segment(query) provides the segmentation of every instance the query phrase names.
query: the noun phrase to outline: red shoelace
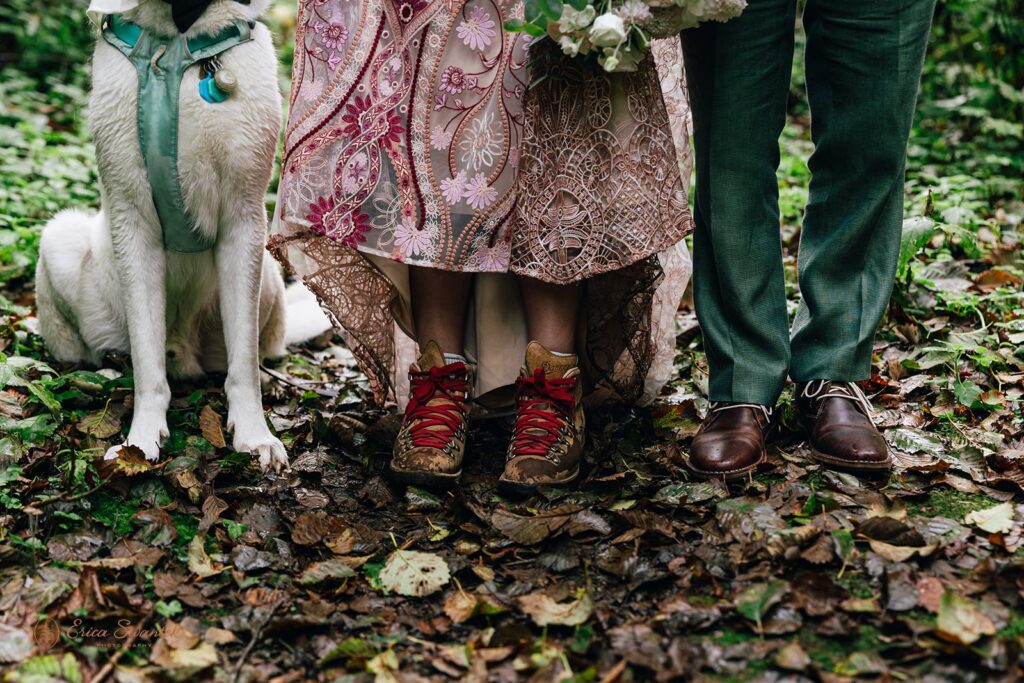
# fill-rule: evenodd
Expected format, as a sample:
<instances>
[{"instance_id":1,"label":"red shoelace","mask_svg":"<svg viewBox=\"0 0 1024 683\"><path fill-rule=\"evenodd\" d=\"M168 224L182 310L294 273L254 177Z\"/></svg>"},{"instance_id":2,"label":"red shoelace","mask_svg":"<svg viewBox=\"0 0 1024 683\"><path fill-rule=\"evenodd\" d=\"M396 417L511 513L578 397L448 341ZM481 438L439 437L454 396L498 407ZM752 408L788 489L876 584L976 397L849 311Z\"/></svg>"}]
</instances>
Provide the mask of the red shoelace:
<instances>
[{"instance_id":1,"label":"red shoelace","mask_svg":"<svg viewBox=\"0 0 1024 683\"><path fill-rule=\"evenodd\" d=\"M453 437L465 419L465 397L469 389L465 364L454 363L440 367L435 367L423 372L412 372L411 377L411 397L405 412L404 421L409 425L409 432L413 446L443 449L450 445ZM448 400L435 401L436 397Z\"/></svg>"},{"instance_id":2,"label":"red shoelace","mask_svg":"<svg viewBox=\"0 0 1024 683\"><path fill-rule=\"evenodd\" d=\"M517 381L517 415L514 429L512 453L517 456L521 455L548 456L552 447L558 440L565 424L574 418L576 378L558 379L547 379L543 369L538 368L532 376L520 377Z\"/></svg>"}]
</instances>

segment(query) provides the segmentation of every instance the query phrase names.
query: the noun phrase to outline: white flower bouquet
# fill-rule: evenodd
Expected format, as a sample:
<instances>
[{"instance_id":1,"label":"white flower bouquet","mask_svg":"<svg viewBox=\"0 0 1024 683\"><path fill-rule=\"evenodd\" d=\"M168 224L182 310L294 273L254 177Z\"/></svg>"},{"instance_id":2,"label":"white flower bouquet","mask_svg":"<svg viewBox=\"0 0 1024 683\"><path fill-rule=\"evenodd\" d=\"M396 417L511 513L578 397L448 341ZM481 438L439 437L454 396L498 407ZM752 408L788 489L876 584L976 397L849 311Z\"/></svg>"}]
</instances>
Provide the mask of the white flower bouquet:
<instances>
[{"instance_id":1,"label":"white flower bouquet","mask_svg":"<svg viewBox=\"0 0 1024 683\"><path fill-rule=\"evenodd\" d=\"M566 5L559 0L525 0L525 20L513 20L505 23L505 30L513 32L524 32L537 38L550 38L570 57L595 58L600 67L609 72L633 72L648 53L652 38L666 38L706 21L726 21L740 15L747 5L747 0L572 0Z\"/></svg>"}]
</instances>

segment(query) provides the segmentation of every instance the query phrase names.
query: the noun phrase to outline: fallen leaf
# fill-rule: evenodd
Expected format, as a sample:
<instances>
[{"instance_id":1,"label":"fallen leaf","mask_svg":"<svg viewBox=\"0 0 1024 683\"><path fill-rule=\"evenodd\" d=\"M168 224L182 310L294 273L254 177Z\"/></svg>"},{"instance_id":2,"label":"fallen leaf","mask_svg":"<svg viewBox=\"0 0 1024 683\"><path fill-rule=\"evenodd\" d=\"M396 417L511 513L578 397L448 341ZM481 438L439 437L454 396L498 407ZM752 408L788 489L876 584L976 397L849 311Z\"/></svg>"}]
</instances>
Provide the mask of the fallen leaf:
<instances>
[{"instance_id":1,"label":"fallen leaf","mask_svg":"<svg viewBox=\"0 0 1024 683\"><path fill-rule=\"evenodd\" d=\"M490 596L464 591L460 589L450 594L444 601L443 610L448 617L455 623L462 623L479 614L492 615L507 611L504 606L496 602Z\"/></svg>"},{"instance_id":2,"label":"fallen leaf","mask_svg":"<svg viewBox=\"0 0 1024 683\"><path fill-rule=\"evenodd\" d=\"M773 579L768 582L754 585L747 588L736 597L735 604L738 611L752 621L756 622L759 631L761 630L762 620L772 606L779 602L789 589L789 583L780 579Z\"/></svg>"},{"instance_id":3,"label":"fallen leaf","mask_svg":"<svg viewBox=\"0 0 1024 683\"><path fill-rule=\"evenodd\" d=\"M211 406L207 404L202 409L199 416L199 424L203 438L217 448L226 448L227 444L223 433L222 418Z\"/></svg>"},{"instance_id":4,"label":"fallen leaf","mask_svg":"<svg viewBox=\"0 0 1024 683\"><path fill-rule=\"evenodd\" d=\"M541 542L568 522L570 515L565 513L553 515L520 516L503 509L497 509L491 516L491 524L509 538L518 543L525 545L533 545Z\"/></svg>"},{"instance_id":5,"label":"fallen leaf","mask_svg":"<svg viewBox=\"0 0 1024 683\"><path fill-rule=\"evenodd\" d=\"M532 619L540 627L551 625L576 626L585 623L593 611L593 602L591 596L585 589L581 589L574 600L561 603L557 602L545 593L539 592L520 596L517 600L520 609Z\"/></svg>"},{"instance_id":6,"label":"fallen leaf","mask_svg":"<svg viewBox=\"0 0 1024 683\"><path fill-rule=\"evenodd\" d=\"M298 579L298 583L305 585L315 584L330 579L344 579L353 576L355 573L354 569L347 564L340 560L335 559L311 564L302 574Z\"/></svg>"},{"instance_id":7,"label":"fallen leaf","mask_svg":"<svg viewBox=\"0 0 1024 683\"><path fill-rule=\"evenodd\" d=\"M214 564L204 548L205 535L196 533L189 545L188 556L188 565L190 570L195 574L201 578L212 576L223 571L223 567Z\"/></svg>"},{"instance_id":8,"label":"fallen leaf","mask_svg":"<svg viewBox=\"0 0 1024 683\"><path fill-rule=\"evenodd\" d=\"M972 600L947 590L942 595L939 606L936 627L938 634L968 646L977 641L983 636L994 635L996 631L994 624L976 605Z\"/></svg>"},{"instance_id":9,"label":"fallen leaf","mask_svg":"<svg viewBox=\"0 0 1024 683\"><path fill-rule=\"evenodd\" d=\"M118 456L114 462L117 469L126 475L131 476L148 472L155 469L159 466L146 459L145 454L141 449L135 446L127 445L123 445L119 451Z\"/></svg>"},{"instance_id":10,"label":"fallen leaf","mask_svg":"<svg viewBox=\"0 0 1024 683\"><path fill-rule=\"evenodd\" d=\"M101 439L110 439L121 432L124 409L123 405L115 403L110 403L103 408L88 414L79 421L77 425L78 430L85 434Z\"/></svg>"},{"instance_id":11,"label":"fallen leaf","mask_svg":"<svg viewBox=\"0 0 1024 683\"><path fill-rule=\"evenodd\" d=\"M33 651L34 645L31 635L23 630L0 622L0 663L18 663L29 657ZM42 623L52 623L48 621Z\"/></svg>"},{"instance_id":12,"label":"fallen leaf","mask_svg":"<svg viewBox=\"0 0 1024 683\"><path fill-rule=\"evenodd\" d=\"M797 641L793 641L778 651L775 658L775 664L781 668L793 671L804 671L811 663L811 659Z\"/></svg>"},{"instance_id":13,"label":"fallen leaf","mask_svg":"<svg viewBox=\"0 0 1024 683\"><path fill-rule=\"evenodd\" d=\"M1014 507L1009 501L992 507L972 512L966 515L964 519L964 524L972 524L989 533L1008 533L1014 526Z\"/></svg>"},{"instance_id":14,"label":"fallen leaf","mask_svg":"<svg viewBox=\"0 0 1024 683\"><path fill-rule=\"evenodd\" d=\"M209 627L204 634L203 640L214 645L221 644L225 644L237 641L237 637L230 631L216 627Z\"/></svg>"},{"instance_id":15,"label":"fallen leaf","mask_svg":"<svg viewBox=\"0 0 1024 683\"><path fill-rule=\"evenodd\" d=\"M450 576L449 568L444 559L433 553L408 550L396 550L388 558L379 575L380 584L386 589L400 595L421 597L435 593L448 583Z\"/></svg>"},{"instance_id":16,"label":"fallen leaf","mask_svg":"<svg viewBox=\"0 0 1024 683\"><path fill-rule=\"evenodd\" d=\"M207 642L200 643L197 647L190 649L174 649L162 638L154 645L150 660L155 664L170 669L178 669L201 670L218 664L220 659L216 649L213 645Z\"/></svg>"},{"instance_id":17,"label":"fallen leaf","mask_svg":"<svg viewBox=\"0 0 1024 683\"><path fill-rule=\"evenodd\" d=\"M930 612L937 613L939 609L942 596L945 592L945 588L942 581L934 577L927 576L919 578L916 585L917 591L917 600L920 605Z\"/></svg>"}]
</instances>

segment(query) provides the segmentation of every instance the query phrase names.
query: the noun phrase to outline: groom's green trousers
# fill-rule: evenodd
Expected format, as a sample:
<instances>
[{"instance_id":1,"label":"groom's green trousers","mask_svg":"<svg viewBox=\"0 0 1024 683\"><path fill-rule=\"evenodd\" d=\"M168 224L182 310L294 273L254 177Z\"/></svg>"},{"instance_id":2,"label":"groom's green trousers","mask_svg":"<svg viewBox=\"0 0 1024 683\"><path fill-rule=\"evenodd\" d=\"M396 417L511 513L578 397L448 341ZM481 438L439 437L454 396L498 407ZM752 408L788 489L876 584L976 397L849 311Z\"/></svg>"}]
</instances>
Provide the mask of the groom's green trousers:
<instances>
[{"instance_id":1,"label":"groom's green trousers","mask_svg":"<svg viewBox=\"0 0 1024 683\"><path fill-rule=\"evenodd\" d=\"M819 379L854 381L868 378L874 335L891 293L900 246L906 149L935 0L806 0L802 21L806 32L806 78L814 151L808 161L811 174L809 195L800 238L798 265L801 303L790 331L782 262L776 171L780 160L779 137L785 124L793 54L797 0L750 0L742 16L724 24L710 23L682 33L687 81L693 116L696 171L694 254L694 295L710 368L710 400L775 404L788 374L797 382Z\"/></svg>"}]
</instances>

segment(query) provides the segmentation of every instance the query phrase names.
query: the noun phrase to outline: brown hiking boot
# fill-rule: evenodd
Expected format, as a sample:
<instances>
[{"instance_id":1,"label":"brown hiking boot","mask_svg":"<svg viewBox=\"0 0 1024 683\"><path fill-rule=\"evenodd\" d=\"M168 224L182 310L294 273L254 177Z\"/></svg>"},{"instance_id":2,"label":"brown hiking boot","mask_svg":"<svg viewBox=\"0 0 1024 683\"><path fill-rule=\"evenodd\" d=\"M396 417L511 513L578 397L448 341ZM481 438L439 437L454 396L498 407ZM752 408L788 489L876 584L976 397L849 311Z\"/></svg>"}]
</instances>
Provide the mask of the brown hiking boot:
<instances>
[{"instance_id":1,"label":"brown hiking boot","mask_svg":"<svg viewBox=\"0 0 1024 683\"><path fill-rule=\"evenodd\" d=\"M521 494L534 493L539 486L567 485L579 477L584 439L584 413L581 405L582 389L576 356L556 356L535 341L527 346L526 365L517 381L516 420L504 471L499 480L499 487L504 491Z\"/></svg>"},{"instance_id":2,"label":"brown hiking boot","mask_svg":"<svg viewBox=\"0 0 1024 683\"><path fill-rule=\"evenodd\" d=\"M448 487L461 476L467 428L467 402L470 384L470 375L466 364L461 362L445 364L443 354L436 342L430 341L424 346L421 357L410 368L410 399L406 409L401 429L396 439L390 469L393 478L401 483L425 487Z\"/></svg>"}]
</instances>

